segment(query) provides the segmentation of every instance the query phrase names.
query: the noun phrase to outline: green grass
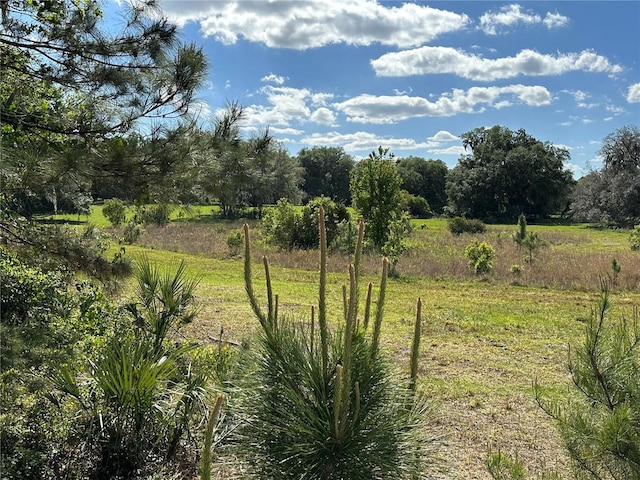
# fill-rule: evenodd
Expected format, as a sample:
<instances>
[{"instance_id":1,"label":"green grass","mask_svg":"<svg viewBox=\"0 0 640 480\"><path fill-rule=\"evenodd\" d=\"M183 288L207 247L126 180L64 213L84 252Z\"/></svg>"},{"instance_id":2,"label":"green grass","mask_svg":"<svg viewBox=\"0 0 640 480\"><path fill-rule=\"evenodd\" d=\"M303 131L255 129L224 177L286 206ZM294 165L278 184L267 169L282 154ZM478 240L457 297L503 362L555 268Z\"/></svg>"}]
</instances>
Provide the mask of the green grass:
<instances>
[{"instance_id":1,"label":"green grass","mask_svg":"<svg viewBox=\"0 0 640 480\"><path fill-rule=\"evenodd\" d=\"M417 220L411 239L412 250L399 263L401 277L388 282L382 340L383 349L403 369L408 363L417 298L423 299L419 387L441 403L434 431L442 438L442 456L450 469L441 478L453 479L488 478L484 465L487 448L515 453L532 472L544 467L556 467L567 475L567 461L552 424L533 401L532 383L535 379L555 394L563 394L570 382L566 368L568 344L579 341L585 325L579 320L589 315L598 295L599 278L610 272L610 260L616 257L622 266L620 285L612 296L615 317L640 303L640 255L629 251L626 231L595 230L585 225L528 225L529 230L538 232L550 242L531 265L523 263L525 272L516 279L508 268L523 259L509 238L516 225L489 225L485 235L452 237L444 219ZM241 342L259 331L244 292L242 259L229 254L225 240L229 231L239 229L242 223L213 221L210 211L201 210L199 217L160 228L148 228L139 246L127 246L127 256L145 255L162 266L185 262L189 273L201 278L198 294L200 313L184 334L207 343L224 329L224 338ZM255 241L254 288L266 303L261 255L269 255L274 292L279 295L279 311L301 322L307 321L311 304L317 304L317 252L278 252L263 244L258 227L251 230ZM469 271L462 253L466 244L475 237L495 245L498 254L494 272L486 278L477 278ZM347 258L335 255L329 259L328 296L329 317L335 322L342 318L342 285L347 283ZM381 260L375 255L368 255L363 262L363 287L372 280L376 292ZM99 216L97 207L89 219Z\"/></svg>"}]
</instances>

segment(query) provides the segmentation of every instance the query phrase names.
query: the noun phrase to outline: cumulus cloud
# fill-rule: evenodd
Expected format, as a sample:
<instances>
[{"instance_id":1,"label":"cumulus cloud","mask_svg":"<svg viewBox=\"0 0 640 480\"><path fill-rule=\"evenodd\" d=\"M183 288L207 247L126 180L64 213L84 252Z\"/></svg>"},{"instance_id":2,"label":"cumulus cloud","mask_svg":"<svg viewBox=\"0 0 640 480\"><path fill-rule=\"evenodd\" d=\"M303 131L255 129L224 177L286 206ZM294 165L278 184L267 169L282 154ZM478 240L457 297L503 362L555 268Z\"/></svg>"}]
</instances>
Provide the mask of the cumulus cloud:
<instances>
[{"instance_id":1,"label":"cumulus cloud","mask_svg":"<svg viewBox=\"0 0 640 480\"><path fill-rule=\"evenodd\" d=\"M486 35L496 35L509 30L519 25L531 25L542 24L550 29L565 26L570 19L558 13L547 12L544 18L531 10L525 10L518 4L512 4L503 6L497 11L489 11L484 13L479 19L480 27Z\"/></svg>"},{"instance_id":2,"label":"cumulus cloud","mask_svg":"<svg viewBox=\"0 0 640 480\"><path fill-rule=\"evenodd\" d=\"M523 75L531 76L558 75L573 71L596 72L614 74L622 72L622 67L611 63L607 58L589 50L585 50L579 53L570 53L553 55L543 54L527 49L520 51L515 57L508 57L489 59L450 47L436 47L425 46L413 49L387 53L370 62L377 76L391 77L432 74L452 74L467 79L479 81L489 81L512 78Z\"/></svg>"},{"instance_id":3,"label":"cumulus cloud","mask_svg":"<svg viewBox=\"0 0 640 480\"><path fill-rule=\"evenodd\" d=\"M576 104L579 108L594 108L600 105L597 103L590 103L586 101L592 96L588 93L580 90L564 90L563 92L568 94L572 96L575 100Z\"/></svg>"},{"instance_id":4,"label":"cumulus cloud","mask_svg":"<svg viewBox=\"0 0 640 480\"><path fill-rule=\"evenodd\" d=\"M226 44L233 44L240 38L264 44L270 47L305 49L340 43L355 45L369 45L375 43L403 48L420 45L431 41L442 34L466 28L471 22L469 16L413 3L384 5L372 0L320 0L298 1L277 0L273 1L221 1L211 2L162 0L161 5L165 14L180 26L192 20L199 22L203 34Z\"/></svg>"},{"instance_id":5,"label":"cumulus cloud","mask_svg":"<svg viewBox=\"0 0 640 480\"><path fill-rule=\"evenodd\" d=\"M336 124L336 113L328 106L334 95L330 93L314 92L306 88L298 88L283 86L266 85L258 90L256 94L252 95L252 98L264 98L266 104L256 103L245 107L245 124L255 126L268 125L283 129L290 127L292 123L304 123L310 121L321 124L332 126Z\"/></svg>"},{"instance_id":6,"label":"cumulus cloud","mask_svg":"<svg viewBox=\"0 0 640 480\"><path fill-rule=\"evenodd\" d=\"M312 93L307 89L298 89L290 87L277 87L268 85L260 89L259 93L265 95L270 106L258 105L251 105L245 108L246 120L248 124L288 126L292 120L309 118L311 114L311 110L307 104Z\"/></svg>"},{"instance_id":7,"label":"cumulus cloud","mask_svg":"<svg viewBox=\"0 0 640 480\"><path fill-rule=\"evenodd\" d=\"M347 152L360 151L371 151L375 149L379 146L390 149L391 151L399 149L406 150L430 148L432 144L428 142L421 143L411 138L397 138L381 136L368 132L359 131L352 133L342 133L334 131L325 133L314 133L301 139L302 143L313 145L342 146Z\"/></svg>"},{"instance_id":8,"label":"cumulus cloud","mask_svg":"<svg viewBox=\"0 0 640 480\"><path fill-rule=\"evenodd\" d=\"M329 109L325 107L321 107L314 111L311 116L312 121L320 124L329 125L334 125L336 120L334 112Z\"/></svg>"},{"instance_id":9,"label":"cumulus cloud","mask_svg":"<svg viewBox=\"0 0 640 480\"><path fill-rule=\"evenodd\" d=\"M451 93L443 94L434 102L422 97L413 97L404 95L396 96L377 96L366 94L360 95L339 103L335 103L334 107L346 115L348 121L354 122L383 124L394 123L411 118L431 116L450 116L461 113L475 113L482 112L486 107L495 106L496 102L504 101L505 96L516 99L527 106L540 106L550 104L552 99L550 92L544 87L539 86L510 85L502 87L473 87L467 90L453 89Z\"/></svg>"},{"instance_id":10,"label":"cumulus cloud","mask_svg":"<svg viewBox=\"0 0 640 480\"><path fill-rule=\"evenodd\" d=\"M626 99L627 99L628 103L640 103L640 83L637 83L630 85L628 91Z\"/></svg>"},{"instance_id":11,"label":"cumulus cloud","mask_svg":"<svg viewBox=\"0 0 640 480\"><path fill-rule=\"evenodd\" d=\"M267 82L274 83L278 85L283 85L287 79L283 76L279 76L272 73L270 73L270 74L263 77L262 77L261 81L263 82Z\"/></svg>"}]
</instances>

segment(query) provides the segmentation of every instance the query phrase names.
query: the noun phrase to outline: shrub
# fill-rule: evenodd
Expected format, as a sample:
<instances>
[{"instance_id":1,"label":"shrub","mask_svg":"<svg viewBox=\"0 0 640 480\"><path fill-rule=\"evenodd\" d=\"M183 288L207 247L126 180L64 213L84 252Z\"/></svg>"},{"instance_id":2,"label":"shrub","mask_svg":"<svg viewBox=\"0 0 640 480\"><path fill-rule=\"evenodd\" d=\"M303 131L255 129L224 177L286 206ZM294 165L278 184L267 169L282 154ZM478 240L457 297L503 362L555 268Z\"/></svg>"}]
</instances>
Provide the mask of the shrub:
<instances>
[{"instance_id":1,"label":"shrub","mask_svg":"<svg viewBox=\"0 0 640 480\"><path fill-rule=\"evenodd\" d=\"M566 400L550 399L543 394L540 385L535 385L536 398L541 408L555 420L577 473L583 474L585 478L612 479L625 479L640 478L640 366L638 351L640 344L640 336L638 311L629 319L623 317L617 322L610 322L610 284L603 280L599 303L586 322L584 342L570 350L569 365L573 388Z\"/></svg>"},{"instance_id":2,"label":"shrub","mask_svg":"<svg viewBox=\"0 0 640 480\"><path fill-rule=\"evenodd\" d=\"M112 225L116 226L120 225L126 221L126 206L120 199L114 198L105 201L102 212L104 217L107 218Z\"/></svg>"},{"instance_id":3,"label":"shrub","mask_svg":"<svg viewBox=\"0 0 640 480\"><path fill-rule=\"evenodd\" d=\"M293 248L297 226L297 215L294 206L285 198L279 199L274 207L267 210L264 215L261 224L268 241L273 244L284 250Z\"/></svg>"},{"instance_id":4,"label":"shrub","mask_svg":"<svg viewBox=\"0 0 640 480\"><path fill-rule=\"evenodd\" d=\"M140 237L143 234L144 230L142 226L134 221L130 221L125 227L123 231L123 239L124 243L128 244L132 244L136 242Z\"/></svg>"},{"instance_id":5,"label":"shrub","mask_svg":"<svg viewBox=\"0 0 640 480\"><path fill-rule=\"evenodd\" d=\"M282 199L277 202L276 206L265 213L262 222L262 226L269 242L284 250L289 250L295 248L309 249L318 247L318 212L321 207L326 211L326 230L328 244L332 244L344 222L350 221L349 213L343 204L335 202L327 197L317 197L302 208L301 212L297 213L294 206L290 204L288 200Z\"/></svg>"},{"instance_id":6,"label":"shrub","mask_svg":"<svg viewBox=\"0 0 640 480\"><path fill-rule=\"evenodd\" d=\"M386 242L381 249L383 254L389 259L389 276L394 277L398 275L397 269L397 264L401 256L409 247L406 240L411 232L410 218L407 214L403 214L401 217L392 221L389 226L389 234Z\"/></svg>"},{"instance_id":7,"label":"shrub","mask_svg":"<svg viewBox=\"0 0 640 480\"><path fill-rule=\"evenodd\" d=\"M547 241L539 236L538 232L528 232L523 240L522 239L521 245L527 250L528 254L526 261L530 263L534 261L534 252L547 245Z\"/></svg>"},{"instance_id":8,"label":"shrub","mask_svg":"<svg viewBox=\"0 0 640 480\"><path fill-rule=\"evenodd\" d=\"M460 235L464 233L477 234L486 232L486 226L481 220L473 219L468 219L461 217L453 217L448 220L448 227L451 233L455 235Z\"/></svg>"},{"instance_id":9,"label":"shrub","mask_svg":"<svg viewBox=\"0 0 640 480\"><path fill-rule=\"evenodd\" d=\"M189 356L195 346L174 344L168 341L168 334L192 320L197 312L193 309L194 293L198 281L186 277L184 263L173 272L160 272L144 258L137 263L138 299L125 307L131 318L136 331L127 330L115 335L99 350L90 363L76 372L72 366L61 366L53 382L62 395L57 401L77 419L79 435L77 441L79 451L89 452L87 473L96 478L129 478L153 461L165 462L174 458L184 437L194 439L190 431L196 419L198 424L205 416L204 405L207 383L214 370L208 365L200 369L195 357Z\"/></svg>"},{"instance_id":10,"label":"shrub","mask_svg":"<svg viewBox=\"0 0 640 480\"><path fill-rule=\"evenodd\" d=\"M418 218L423 219L432 217L433 213L426 199L420 196L413 195L408 192L403 190L402 195L403 210L407 210L413 218Z\"/></svg>"},{"instance_id":11,"label":"shrub","mask_svg":"<svg viewBox=\"0 0 640 480\"><path fill-rule=\"evenodd\" d=\"M29 266L9 254L3 247L0 251L0 284L3 292L0 298L0 316L2 324L17 325L34 321L45 324L58 315L68 302L70 296L66 293L67 287L62 274L58 271L44 272L38 268Z\"/></svg>"},{"instance_id":12,"label":"shrub","mask_svg":"<svg viewBox=\"0 0 640 480\"><path fill-rule=\"evenodd\" d=\"M527 225L526 218L524 214L520 214L518 218L518 230L512 233L512 239L518 246L522 246L523 242L527 235Z\"/></svg>"},{"instance_id":13,"label":"shrub","mask_svg":"<svg viewBox=\"0 0 640 480\"><path fill-rule=\"evenodd\" d=\"M228 234L227 241L227 247L228 245L230 255L235 256L239 255L242 249L243 241L243 237L241 232L237 231L236 232L232 232Z\"/></svg>"},{"instance_id":14,"label":"shrub","mask_svg":"<svg viewBox=\"0 0 640 480\"><path fill-rule=\"evenodd\" d=\"M296 479L302 478L331 479L350 479L417 478L411 475L424 475L428 441L425 434L428 405L415 390L420 332L420 302L418 306L412 353L410 388L396 379L388 362L379 348L388 262L384 263L372 334L368 335L371 292L367 297L364 319L358 316L358 275L364 226L361 221L354 264L350 266L349 293L345 295L343 328L337 333L330 332L326 312L326 238L321 210L320 225L320 284L317 322L313 310L309 324L300 325L278 316L277 300L272 293L268 262L264 260L267 288L267 311L259 307L252 285L250 245L247 226L245 224L245 284L251 306L262 327L252 386L244 398L244 414L248 417L241 430L241 451L254 475L261 478Z\"/></svg>"},{"instance_id":15,"label":"shrub","mask_svg":"<svg viewBox=\"0 0 640 480\"><path fill-rule=\"evenodd\" d=\"M490 273L493 267L493 262L495 255L493 247L485 242L480 243L476 240L465 247L465 256L469 261L469 265L476 275L478 275Z\"/></svg>"},{"instance_id":16,"label":"shrub","mask_svg":"<svg viewBox=\"0 0 640 480\"><path fill-rule=\"evenodd\" d=\"M173 210L171 205L165 203L162 203L150 206L144 206L137 211L136 216L136 223L149 224L163 226L170 223L170 216Z\"/></svg>"},{"instance_id":17,"label":"shrub","mask_svg":"<svg viewBox=\"0 0 640 480\"><path fill-rule=\"evenodd\" d=\"M329 245L330 250L343 252L353 254L355 251L357 239L357 227L349 220L342 220L337 226L334 238Z\"/></svg>"},{"instance_id":18,"label":"shrub","mask_svg":"<svg viewBox=\"0 0 640 480\"><path fill-rule=\"evenodd\" d=\"M634 229L630 232L628 240L630 247L632 251L639 251L640 249L640 224L639 224L634 227Z\"/></svg>"}]
</instances>

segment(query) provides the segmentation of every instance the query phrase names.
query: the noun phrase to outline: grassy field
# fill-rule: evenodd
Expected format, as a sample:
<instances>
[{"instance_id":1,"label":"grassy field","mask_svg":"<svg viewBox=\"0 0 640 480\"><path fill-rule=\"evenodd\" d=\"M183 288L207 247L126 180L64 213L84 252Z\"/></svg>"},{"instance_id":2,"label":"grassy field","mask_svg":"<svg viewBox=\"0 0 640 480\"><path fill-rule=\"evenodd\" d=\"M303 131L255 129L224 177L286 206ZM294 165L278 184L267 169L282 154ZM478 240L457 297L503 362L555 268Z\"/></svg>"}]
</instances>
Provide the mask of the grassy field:
<instances>
[{"instance_id":1,"label":"grassy field","mask_svg":"<svg viewBox=\"0 0 640 480\"><path fill-rule=\"evenodd\" d=\"M610 264L614 258L621 267L612 296L615 316L631 312L632 305L640 303L640 255L629 250L626 232L596 230L583 225L531 225L548 243L529 264L510 239L516 225L491 225L483 235L454 237L448 232L445 220L416 221L410 250L398 264L400 278L389 279L383 329L384 348L402 369L408 369L408 358L417 298L423 299L420 388L440 404L433 426L433 433L438 437L440 469L432 478L453 479L489 479L484 463L489 448L518 455L532 474L548 468L558 469L568 478L566 458L556 436L554 426L533 401L532 382L536 380L554 395L562 395L570 384L566 366L569 343L579 341L585 325L581 320L589 315L598 295L600 277L614 274ZM201 310L197 320L184 331L185 335L206 342L218 337L222 328L226 339L240 342L251 337L258 329L247 302L242 279L242 259L229 250L226 240L229 233L241 229L241 222L214 221L205 211L193 221L172 222L168 227L148 227L137 246L127 246L127 256L147 255L158 264L169 265L184 260L190 273L201 278L198 294ZM303 322L317 295L317 252L279 252L264 244L258 225L251 226L255 247L254 285L261 291L261 256L269 256L274 289L280 299L280 310ZM474 277L463 255L464 247L474 238L490 243L497 250L494 271L488 277ZM334 319L341 318L342 286L347 280L348 257L336 253L329 258L329 306ZM363 266L364 280L377 286L381 264L379 255L366 255ZM519 275L511 271L515 264L522 266Z\"/></svg>"}]
</instances>

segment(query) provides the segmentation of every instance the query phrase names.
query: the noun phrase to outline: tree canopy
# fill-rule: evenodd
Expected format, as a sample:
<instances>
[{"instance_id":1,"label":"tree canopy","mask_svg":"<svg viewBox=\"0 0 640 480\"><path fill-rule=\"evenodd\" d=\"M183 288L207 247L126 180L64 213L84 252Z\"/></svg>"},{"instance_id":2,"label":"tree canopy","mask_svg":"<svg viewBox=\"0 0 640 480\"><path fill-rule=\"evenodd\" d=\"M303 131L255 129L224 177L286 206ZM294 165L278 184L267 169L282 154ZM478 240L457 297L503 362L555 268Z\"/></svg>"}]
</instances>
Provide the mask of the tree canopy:
<instances>
[{"instance_id":1,"label":"tree canopy","mask_svg":"<svg viewBox=\"0 0 640 480\"><path fill-rule=\"evenodd\" d=\"M514 132L503 126L495 126L489 129L481 127L462 134L463 146L471 150L471 154L462 156L455 167L450 171L447 183L450 213L474 218L515 220L521 212L529 216L543 217L566 210L570 190L574 182L571 172L565 168L565 163L570 157L567 150L536 139L522 129Z\"/></svg>"},{"instance_id":2,"label":"tree canopy","mask_svg":"<svg viewBox=\"0 0 640 480\"><path fill-rule=\"evenodd\" d=\"M446 179L448 172L447 165L441 160L428 160L418 157L412 156L398 160L397 165L398 170L402 179L402 188L415 196L419 196L425 199L433 211L437 213L443 213L444 208L447 203L446 190Z\"/></svg>"},{"instance_id":3,"label":"tree canopy","mask_svg":"<svg viewBox=\"0 0 640 480\"><path fill-rule=\"evenodd\" d=\"M609 134L604 138L600 151L603 163L603 168L592 172L580 179L572 196L572 212L579 219L602 224L608 224L626 227L631 227L640 222L640 129L636 126L625 126Z\"/></svg>"},{"instance_id":4,"label":"tree canopy","mask_svg":"<svg viewBox=\"0 0 640 480\"><path fill-rule=\"evenodd\" d=\"M351 200L349 185L349 175L355 163L353 157L345 153L343 147L321 147L315 146L311 148L304 148L298 152L297 158L304 171L304 182L302 187L306 195L310 199L325 195L337 202L348 204Z\"/></svg>"}]
</instances>

